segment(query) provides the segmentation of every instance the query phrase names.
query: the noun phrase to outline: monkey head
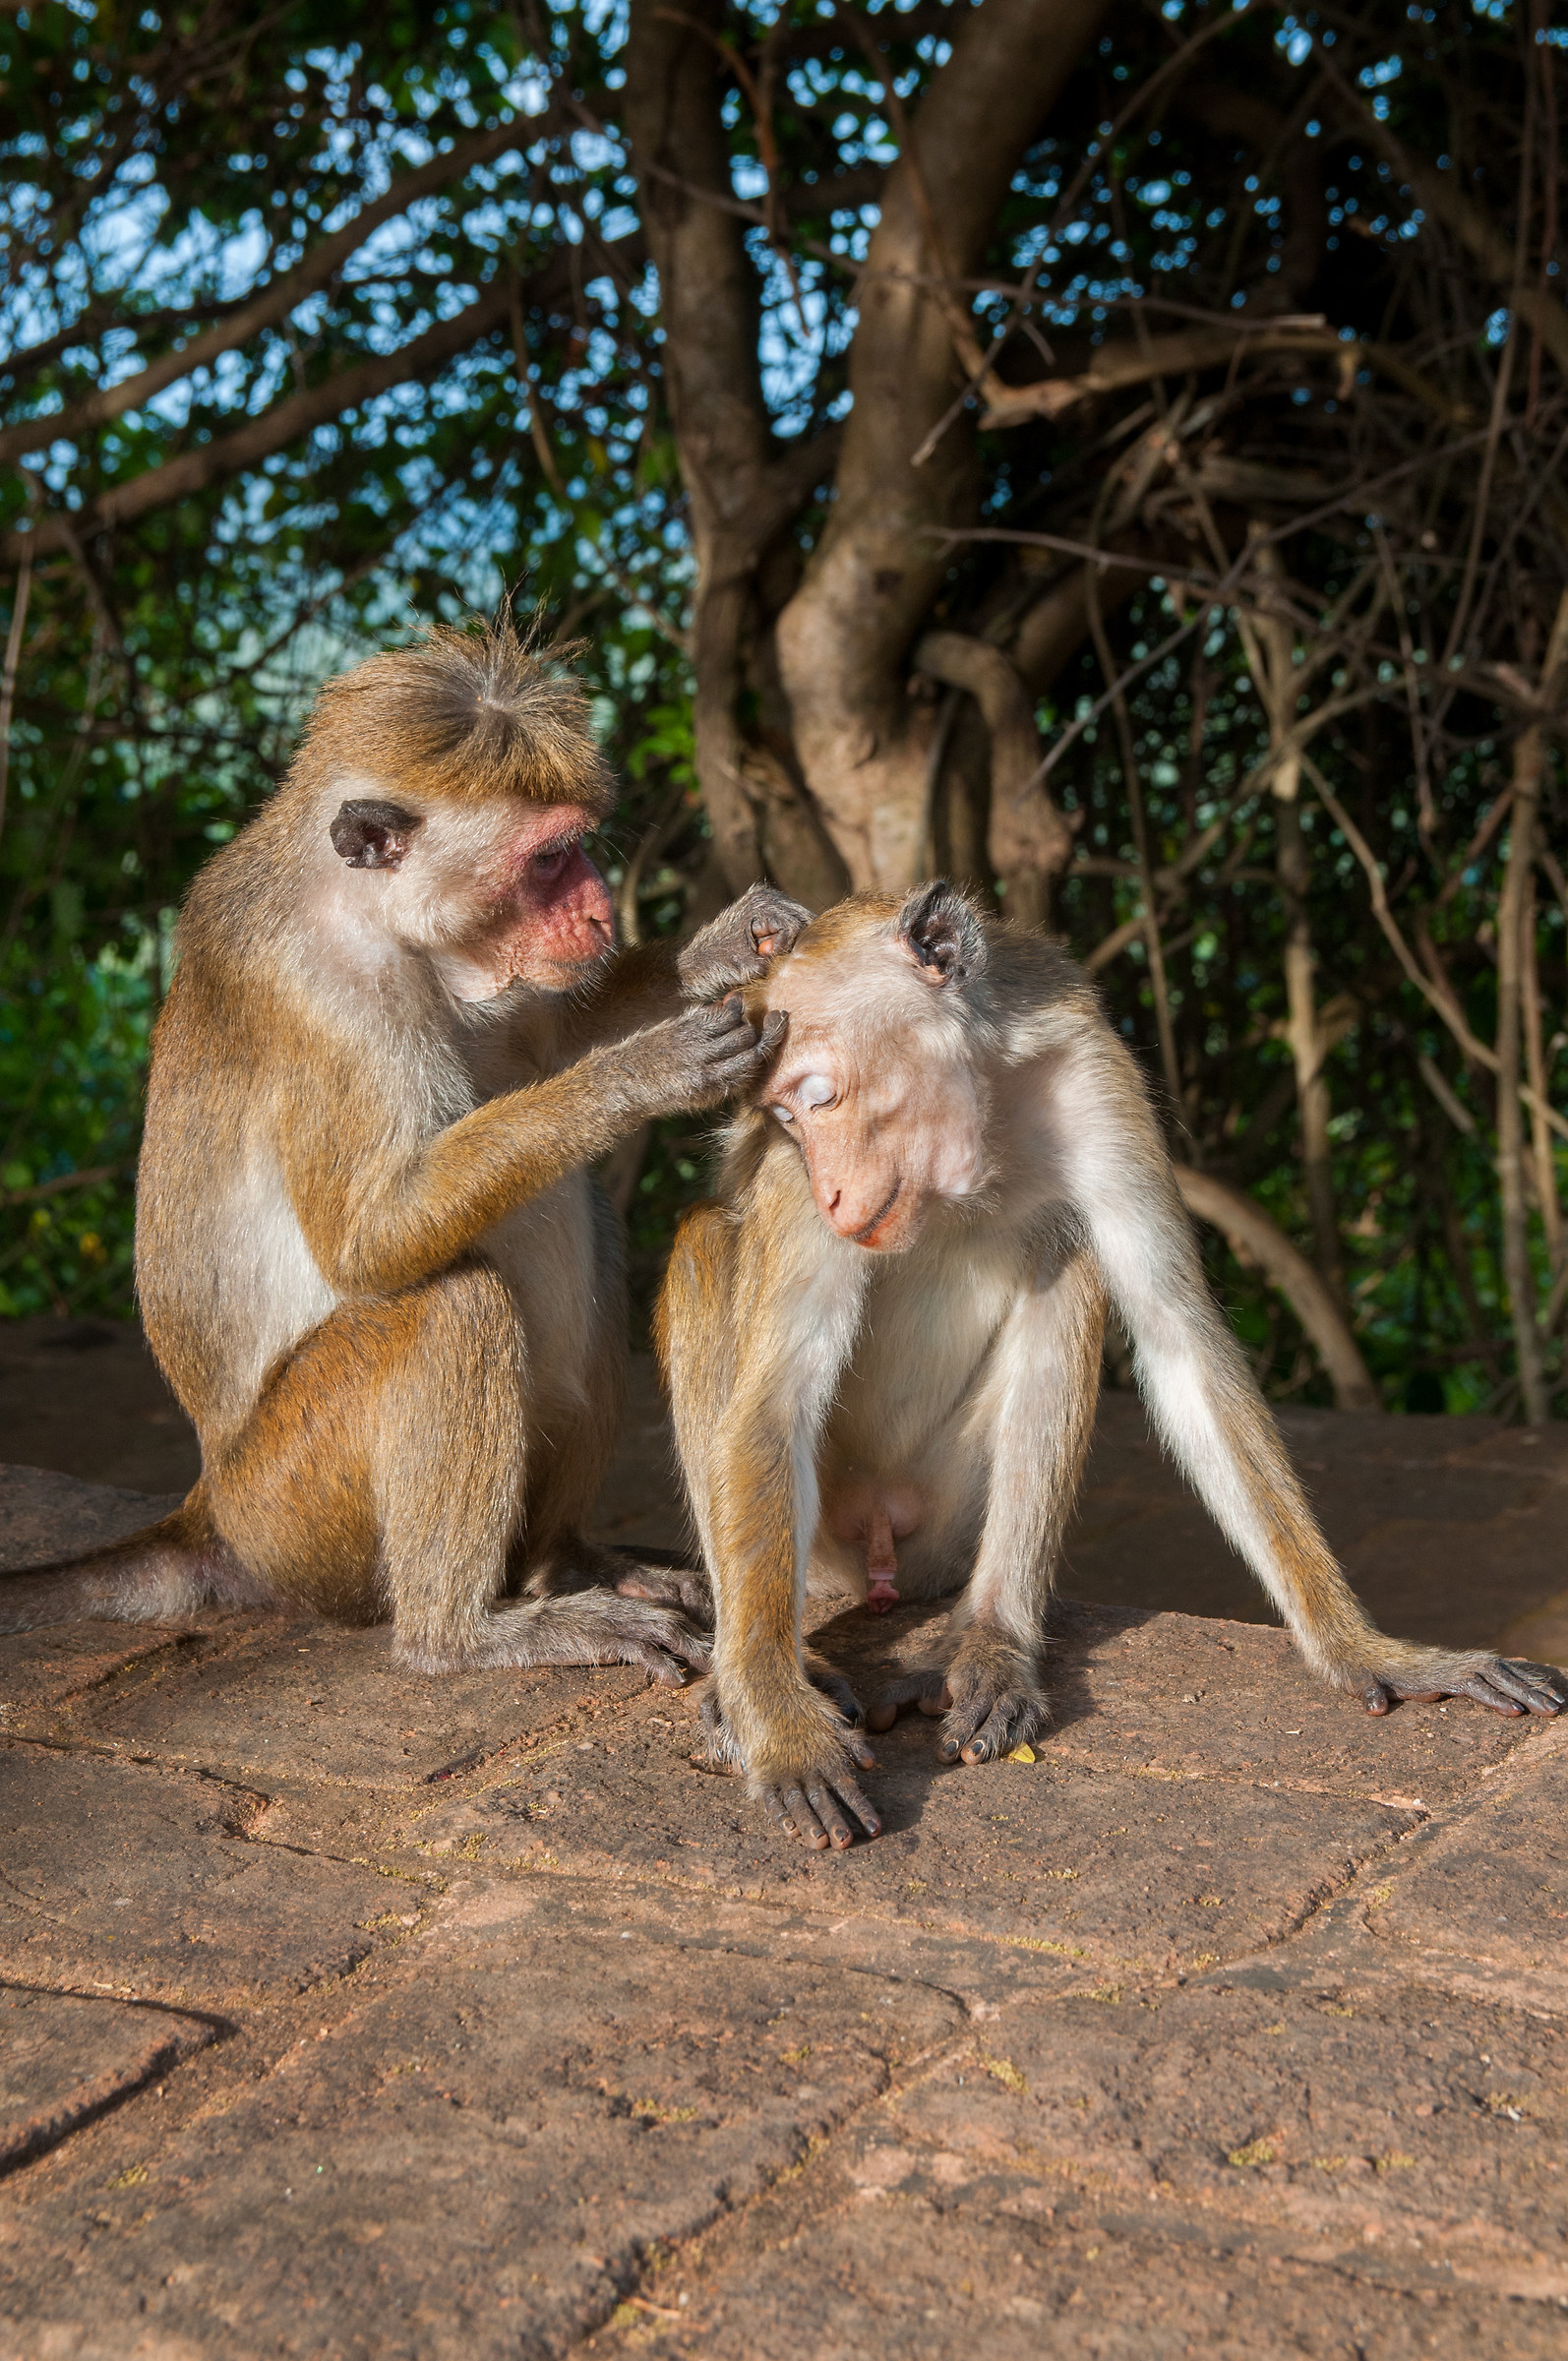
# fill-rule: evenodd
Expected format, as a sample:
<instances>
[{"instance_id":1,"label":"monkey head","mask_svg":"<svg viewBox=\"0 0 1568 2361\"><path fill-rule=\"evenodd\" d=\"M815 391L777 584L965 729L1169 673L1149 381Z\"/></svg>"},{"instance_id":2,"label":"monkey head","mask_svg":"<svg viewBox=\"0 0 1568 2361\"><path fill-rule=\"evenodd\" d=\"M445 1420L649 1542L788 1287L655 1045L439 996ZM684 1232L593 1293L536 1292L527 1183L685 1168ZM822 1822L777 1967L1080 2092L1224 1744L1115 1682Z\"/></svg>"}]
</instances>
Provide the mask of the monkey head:
<instances>
[{"instance_id":1,"label":"monkey head","mask_svg":"<svg viewBox=\"0 0 1568 2361\"><path fill-rule=\"evenodd\" d=\"M330 938L424 950L455 999L483 1002L517 981L552 991L568 989L614 946L614 916L608 888L582 849L582 839L605 815L613 798L609 774L589 733L586 700L578 684L541 665L509 624L478 632L438 629L415 647L380 654L324 690L303 747L297 775L319 811Z\"/></svg>"},{"instance_id":2,"label":"monkey head","mask_svg":"<svg viewBox=\"0 0 1568 2361\"><path fill-rule=\"evenodd\" d=\"M860 895L835 907L810 926L758 990L767 1009L786 1011L790 1020L781 1051L758 1104L801 1147L817 1210L836 1234L873 1251L898 1252L913 1244L933 1200L957 1201L976 1194L988 1178L984 1080L976 1053L973 986L986 967L987 943L977 915L956 889L940 880L907 896Z\"/></svg>"}]
</instances>

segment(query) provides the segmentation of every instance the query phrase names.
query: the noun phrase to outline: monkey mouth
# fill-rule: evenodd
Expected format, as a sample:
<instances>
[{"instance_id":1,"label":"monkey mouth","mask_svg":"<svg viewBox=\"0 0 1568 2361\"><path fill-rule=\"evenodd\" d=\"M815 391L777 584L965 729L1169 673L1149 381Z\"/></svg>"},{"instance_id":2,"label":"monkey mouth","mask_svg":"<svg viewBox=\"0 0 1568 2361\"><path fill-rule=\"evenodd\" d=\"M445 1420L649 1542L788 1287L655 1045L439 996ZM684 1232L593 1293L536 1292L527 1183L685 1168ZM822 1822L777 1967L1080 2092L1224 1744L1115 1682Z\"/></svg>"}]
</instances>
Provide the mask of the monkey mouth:
<instances>
[{"instance_id":1,"label":"monkey mouth","mask_svg":"<svg viewBox=\"0 0 1568 2361\"><path fill-rule=\"evenodd\" d=\"M901 1192L902 1178L894 1181L891 1191L878 1210L861 1227L849 1234L853 1242L868 1246L873 1244L875 1233L891 1211Z\"/></svg>"}]
</instances>

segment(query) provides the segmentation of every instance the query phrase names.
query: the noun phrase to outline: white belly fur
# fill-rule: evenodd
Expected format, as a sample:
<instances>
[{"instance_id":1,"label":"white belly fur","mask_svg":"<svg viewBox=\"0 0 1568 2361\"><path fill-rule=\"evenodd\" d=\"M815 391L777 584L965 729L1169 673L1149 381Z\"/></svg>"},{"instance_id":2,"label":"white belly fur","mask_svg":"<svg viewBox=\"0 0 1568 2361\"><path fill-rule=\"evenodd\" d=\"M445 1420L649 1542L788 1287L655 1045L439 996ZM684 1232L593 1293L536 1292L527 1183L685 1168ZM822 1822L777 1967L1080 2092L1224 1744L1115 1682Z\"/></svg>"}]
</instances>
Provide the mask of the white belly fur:
<instances>
[{"instance_id":1,"label":"white belly fur","mask_svg":"<svg viewBox=\"0 0 1568 2361\"><path fill-rule=\"evenodd\" d=\"M868 1586L865 1549L832 1528L856 1521L860 1502L875 1495L894 1502L894 1527L914 1523L897 1544L897 1592L902 1599L930 1599L960 1591L970 1578L986 1512L990 1473L988 1376L993 1346L1024 1276L1018 1241L949 1217L906 1256L887 1261L873 1280L854 1360L842 1378L818 1456L822 1510L811 1553L808 1587L813 1595L865 1598Z\"/></svg>"}]
</instances>

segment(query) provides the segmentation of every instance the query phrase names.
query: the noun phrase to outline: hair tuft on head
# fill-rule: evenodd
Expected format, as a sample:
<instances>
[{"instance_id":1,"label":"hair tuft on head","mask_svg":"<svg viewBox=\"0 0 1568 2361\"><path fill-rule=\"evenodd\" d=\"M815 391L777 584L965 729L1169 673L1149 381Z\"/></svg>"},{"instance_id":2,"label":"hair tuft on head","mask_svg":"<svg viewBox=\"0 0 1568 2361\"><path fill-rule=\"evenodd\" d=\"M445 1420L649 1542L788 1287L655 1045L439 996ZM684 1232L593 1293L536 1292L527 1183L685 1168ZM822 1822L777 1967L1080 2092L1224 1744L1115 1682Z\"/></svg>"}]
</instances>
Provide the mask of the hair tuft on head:
<instances>
[{"instance_id":1,"label":"hair tuft on head","mask_svg":"<svg viewBox=\"0 0 1568 2361\"><path fill-rule=\"evenodd\" d=\"M521 635L509 616L488 624L431 627L415 644L377 654L323 688L300 751L313 766L323 762L335 771L362 770L436 795L476 799L510 795L541 802L575 802L603 813L614 799L611 773L590 733L588 699L580 682L534 652L537 629Z\"/></svg>"}]
</instances>

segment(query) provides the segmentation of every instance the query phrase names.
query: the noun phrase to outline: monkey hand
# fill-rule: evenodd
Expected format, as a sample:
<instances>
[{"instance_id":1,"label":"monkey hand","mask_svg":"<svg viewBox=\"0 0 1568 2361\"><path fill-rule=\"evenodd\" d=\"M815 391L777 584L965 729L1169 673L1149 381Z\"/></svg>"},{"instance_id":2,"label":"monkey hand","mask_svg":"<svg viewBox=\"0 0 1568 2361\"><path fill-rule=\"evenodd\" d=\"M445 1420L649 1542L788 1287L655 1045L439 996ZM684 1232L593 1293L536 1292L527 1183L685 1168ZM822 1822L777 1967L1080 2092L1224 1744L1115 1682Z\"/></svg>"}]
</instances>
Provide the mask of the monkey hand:
<instances>
[{"instance_id":1,"label":"monkey hand","mask_svg":"<svg viewBox=\"0 0 1568 2361\"><path fill-rule=\"evenodd\" d=\"M807 1660L811 1684L782 1711L771 1713L756 1745L764 1766L755 1770L741 1747L712 1684L700 1707L710 1764L749 1773L751 1787L781 1831L818 1849L847 1849L854 1838L845 1807L857 1818L869 1838L880 1833L880 1819L854 1774L874 1767L874 1756L859 1725L860 1708L848 1683L819 1661Z\"/></svg>"},{"instance_id":2,"label":"monkey hand","mask_svg":"<svg viewBox=\"0 0 1568 2361\"><path fill-rule=\"evenodd\" d=\"M936 1753L941 1761L972 1765L1003 1756L1043 1733L1051 1717L1034 1654L996 1631L974 1625L965 1633L947 1672L932 1668L902 1678L881 1695L867 1718L874 1732L889 1728L904 1706L915 1704L924 1715L944 1717Z\"/></svg>"},{"instance_id":3,"label":"monkey hand","mask_svg":"<svg viewBox=\"0 0 1568 2361\"><path fill-rule=\"evenodd\" d=\"M627 1099L645 1117L709 1108L759 1081L781 1041L787 1020L782 1013L768 1016L759 1031L748 1019L738 999L728 999L715 1005L701 1005L637 1033L607 1055L622 1071Z\"/></svg>"},{"instance_id":4,"label":"monkey hand","mask_svg":"<svg viewBox=\"0 0 1568 2361\"><path fill-rule=\"evenodd\" d=\"M1503 1660L1486 1652L1453 1652L1379 1639L1377 1656L1371 1664L1348 1667L1338 1675L1338 1684L1359 1693L1368 1713L1381 1718L1398 1702L1434 1703L1447 1696L1466 1696L1507 1717L1531 1713L1551 1717L1568 1710L1568 1678L1555 1667L1522 1661Z\"/></svg>"},{"instance_id":5,"label":"monkey hand","mask_svg":"<svg viewBox=\"0 0 1568 2361\"><path fill-rule=\"evenodd\" d=\"M814 913L769 885L754 884L698 933L679 956L677 966L682 989L690 998L709 1001L764 975L770 960L790 951Z\"/></svg>"}]
</instances>

